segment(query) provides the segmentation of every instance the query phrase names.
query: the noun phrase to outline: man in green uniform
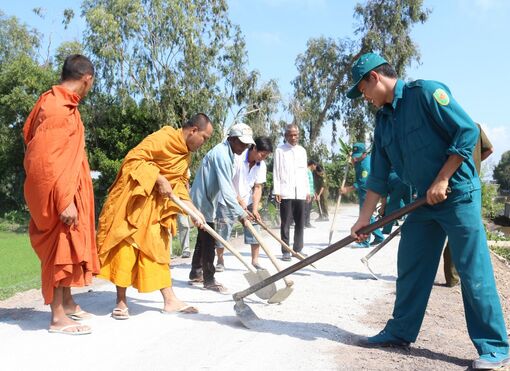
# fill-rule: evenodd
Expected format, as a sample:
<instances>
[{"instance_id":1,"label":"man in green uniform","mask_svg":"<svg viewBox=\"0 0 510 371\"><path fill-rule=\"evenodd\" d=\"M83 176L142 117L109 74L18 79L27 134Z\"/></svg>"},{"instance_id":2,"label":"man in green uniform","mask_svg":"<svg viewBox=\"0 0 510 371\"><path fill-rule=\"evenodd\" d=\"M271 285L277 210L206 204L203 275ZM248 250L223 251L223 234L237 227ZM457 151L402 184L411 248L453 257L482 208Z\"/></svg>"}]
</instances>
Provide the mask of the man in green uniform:
<instances>
[{"instance_id":1,"label":"man in green uniform","mask_svg":"<svg viewBox=\"0 0 510 371\"><path fill-rule=\"evenodd\" d=\"M364 143L355 143L353 146L353 152L351 158L352 163L354 164L355 172L355 181L353 186L344 187L339 191L343 194L345 194L356 190L358 194L358 198L360 209L362 208L367 192L366 184L370 171L370 156L366 151L366 147ZM380 244L385 239L380 229L378 229L373 232L374 238L372 245ZM357 244L356 247L368 248L370 245L369 239L368 239ZM375 218L371 215L370 222L371 223L375 222Z\"/></svg>"},{"instance_id":2,"label":"man in green uniform","mask_svg":"<svg viewBox=\"0 0 510 371\"><path fill-rule=\"evenodd\" d=\"M439 82L419 80L407 83L397 78L395 70L380 55L369 53L361 56L352 67L354 85L346 95L352 99L361 96L380 109L377 113L372 154L372 170L367 182L367 196L358 220L351 229L351 234L361 240L368 236L355 233L362 227L367 225L380 197L387 195L387 180L392 167L403 181L415 187L419 197L426 196L428 204L411 213L403 224L398 254L398 276L396 286L396 299L392 318L380 333L365 340L366 346L407 346L417 338L430 294L446 237L448 237L452 258L461 278L464 307L469 336L480 356L473 364L473 369L497 368L510 364L508 337L497 290L480 213L481 208L480 183L471 155L478 136L478 128L452 96L447 86ZM452 190L447 196L447 187Z\"/></svg>"}]
</instances>

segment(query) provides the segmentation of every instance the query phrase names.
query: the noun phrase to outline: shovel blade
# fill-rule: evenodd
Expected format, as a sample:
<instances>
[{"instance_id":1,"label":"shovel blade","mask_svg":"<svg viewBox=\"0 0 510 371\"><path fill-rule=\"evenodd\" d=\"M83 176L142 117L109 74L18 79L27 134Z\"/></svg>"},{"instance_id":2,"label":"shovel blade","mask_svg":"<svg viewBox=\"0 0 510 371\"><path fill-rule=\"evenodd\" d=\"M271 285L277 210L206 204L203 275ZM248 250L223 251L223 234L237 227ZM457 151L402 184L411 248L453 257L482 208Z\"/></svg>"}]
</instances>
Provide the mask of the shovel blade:
<instances>
[{"instance_id":1,"label":"shovel blade","mask_svg":"<svg viewBox=\"0 0 510 371\"><path fill-rule=\"evenodd\" d=\"M368 263L368 260L366 258L362 258L361 261L363 263L370 273L375 280L379 280L377 276L375 274L370 267Z\"/></svg>"},{"instance_id":2,"label":"shovel blade","mask_svg":"<svg viewBox=\"0 0 510 371\"><path fill-rule=\"evenodd\" d=\"M261 321L258 317L248 305L247 306L242 299L235 302L234 309L238 318L245 327L249 329L256 327L256 324Z\"/></svg>"},{"instance_id":3,"label":"shovel blade","mask_svg":"<svg viewBox=\"0 0 510 371\"><path fill-rule=\"evenodd\" d=\"M257 272L246 272L244 275L250 286L252 286L257 283L271 276L265 268L261 270L257 270ZM264 300L267 300L273 296L274 296L277 290L276 285L273 283L267 286L266 286L255 292L255 295Z\"/></svg>"},{"instance_id":4,"label":"shovel blade","mask_svg":"<svg viewBox=\"0 0 510 371\"><path fill-rule=\"evenodd\" d=\"M291 295L293 291L293 287L287 286L286 287L279 290L270 298L269 298L268 302L269 304L280 303L285 300Z\"/></svg>"}]
</instances>

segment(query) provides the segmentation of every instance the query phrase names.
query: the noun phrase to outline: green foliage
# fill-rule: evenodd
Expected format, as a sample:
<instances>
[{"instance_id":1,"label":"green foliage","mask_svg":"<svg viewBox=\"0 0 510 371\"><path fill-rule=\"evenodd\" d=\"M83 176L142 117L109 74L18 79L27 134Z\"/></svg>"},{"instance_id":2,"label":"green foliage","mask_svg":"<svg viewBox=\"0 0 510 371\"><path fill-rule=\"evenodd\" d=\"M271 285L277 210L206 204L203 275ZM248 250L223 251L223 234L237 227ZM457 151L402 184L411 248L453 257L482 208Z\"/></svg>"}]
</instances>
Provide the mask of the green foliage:
<instances>
[{"instance_id":1,"label":"green foliage","mask_svg":"<svg viewBox=\"0 0 510 371\"><path fill-rule=\"evenodd\" d=\"M0 300L6 299L17 292L40 287L40 263L30 244L28 236L24 234L0 232L0 256L3 256L0 260Z\"/></svg>"},{"instance_id":2,"label":"green foliage","mask_svg":"<svg viewBox=\"0 0 510 371\"><path fill-rule=\"evenodd\" d=\"M128 97L142 98L150 107L160 125L167 124L177 126L197 112L205 112L217 123L224 123L229 108L236 104L250 104L246 99L249 95L245 90L254 86L250 81L251 74L243 69L247 62L244 40L238 26L232 24L228 17L226 1L222 0L177 1L149 0L85 0L82 5L83 14L87 22L85 37L87 48L91 53L98 72L100 91L120 97L123 104Z\"/></svg>"},{"instance_id":3,"label":"green foliage","mask_svg":"<svg viewBox=\"0 0 510 371\"><path fill-rule=\"evenodd\" d=\"M6 17L4 13L0 10L0 65L17 58L23 56L35 57L36 50L40 42L40 34L38 34L36 30L30 29L25 25L21 24L16 17Z\"/></svg>"},{"instance_id":4,"label":"green foliage","mask_svg":"<svg viewBox=\"0 0 510 371\"><path fill-rule=\"evenodd\" d=\"M401 76L405 76L405 68L414 60L418 60L419 56L417 48L410 35L413 26L417 23L424 23L430 11L422 9L423 0L369 0L362 4L358 4L355 9L355 17L359 20L355 32L357 40L324 38L309 39L305 53L299 55L296 61L298 75L293 82L295 90L290 109L295 121L307 131L310 146L315 146L321 130L327 121L332 125L332 143L336 141L337 122L343 122L349 136L356 141L365 141L373 126L374 116L374 109L361 100L348 100L346 93L351 84L350 71L353 62L363 53L370 51L381 53L396 69Z\"/></svg>"},{"instance_id":5,"label":"green foliage","mask_svg":"<svg viewBox=\"0 0 510 371\"><path fill-rule=\"evenodd\" d=\"M38 96L58 80L50 66L41 66L33 58L35 49L38 45L36 34L30 31L24 26L20 25L15 18L6 18L0 17L0 175L0 212L14 209L21 210L24 206L23 189L24 173L22 161L23 161L24 147L22 135L23 123L37 100ZM2 49L6 44L13 49L7 51Z\"/></svg>"},{"instance_id":6,"label":"green foliage","mask_svg":"<svg viewBox=\"0 0 510 371\"><path fill-rule=\"evenodd\" d=\"M482 211L483 217L490 219L494 219L495 217L499 215L504 208L504 203L496 203L495 199L498 195L498 185L482 182Z\"/></svg>"},{"instance_id":7,"label":"green foliage","mask_svg":"<svg viewBox=\"0 0 510 371\"><path fill-rule=\"evenodd\" d=\"M490 249L494 251L497 255L503 258L509 263L510 263L510 248L501 247L495 246L490 246Z\"/></svg>"},{"instance_id":8,"label":"green foliage","mask_svg":"<svg viewBox=\"0 0 510 371\"><path fill-rule=\"evenodd\" d=\"M510 190L510 151L503 152L503 154L499 163L494 169L493 176L499 185L500 184L501 189Z\"/></svg>"}]
</instances>

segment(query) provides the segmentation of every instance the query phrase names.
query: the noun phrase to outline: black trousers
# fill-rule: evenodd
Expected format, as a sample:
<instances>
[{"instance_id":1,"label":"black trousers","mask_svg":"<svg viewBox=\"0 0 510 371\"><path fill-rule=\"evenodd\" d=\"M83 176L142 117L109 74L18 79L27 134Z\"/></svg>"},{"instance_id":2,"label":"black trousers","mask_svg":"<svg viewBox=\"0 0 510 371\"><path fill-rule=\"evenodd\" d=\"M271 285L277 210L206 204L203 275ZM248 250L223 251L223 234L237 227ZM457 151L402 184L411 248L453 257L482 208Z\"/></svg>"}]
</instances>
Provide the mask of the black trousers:
<instances>
[{"instance_id":1,"label":"black trousers","mask_svg":"<svg viewBox=\"0 0 510 371\"><path fill-rule=\"evenodd\" d=\"M288 246L289 244L290 227L293 220L295 224L294 229L294 242L292 247L294 251L299 252L303 249L303 239L305 219L305 206L306 202L305 200L289 199L282 199L280 205L281 229L281 238ZM282 253L286 251L282 247Z\"/></svg>"},{"instance_id":2,"label":"black trousers","mask_svg":"<svg viewBox=\"0 0 510 371\"><path fill-rule=\"evenodd\" d=\"M215 272L214 262L216 250L215 249L215 240L209 233L202 229L198 229L198 233L194 251L192 261L192 268L189 277L190 279L197 278L201 269L203 272L204 284L215 282L214 276ZM214 223L210 223L206 223L214 230Z\"/></svg>"},{"instance_id":3,"label":"black trousers","mask_svg":"<svg viewBox=\"0 0 510 371\"><path fill-rule=\"evenodd\" d=\"M306 202L305 200L305 226L309 226L311 223L310 216L311 218L311 212L313 204L313 202Z\"/></svg>"}]
</instances>

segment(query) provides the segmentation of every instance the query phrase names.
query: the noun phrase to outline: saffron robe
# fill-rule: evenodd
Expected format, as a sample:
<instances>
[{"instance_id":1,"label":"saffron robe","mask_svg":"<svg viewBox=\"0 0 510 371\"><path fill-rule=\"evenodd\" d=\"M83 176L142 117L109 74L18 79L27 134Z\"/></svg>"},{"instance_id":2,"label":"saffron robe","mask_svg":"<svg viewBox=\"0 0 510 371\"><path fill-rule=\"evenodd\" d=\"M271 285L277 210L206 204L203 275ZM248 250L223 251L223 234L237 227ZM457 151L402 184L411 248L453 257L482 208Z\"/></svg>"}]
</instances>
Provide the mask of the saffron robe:
<instances>
[{"instance_id":1,"label":"saffron robe","mask_svg":"<svg viewBox=\"0 0 510 371\"><path fill-rule=\"evenodd\" d=\"M95 238L94 201L92 183L89 166L85 150L84 128L78 108L80 96L60 85L58 85L41 95L26 121L23 130L24 140L26 147L24 162L26 177L24 188L25 199L31 215L29 230L31 243L41 262L42 293L46 304L53 302L53 292L55 287L85 286L91 283L92 276L100 272ZM78 212L78 226L68 226L59 219L60 215L72 202L76 204Z\"/></svg>"},{"instance_id":2,"label":"saffron robe","mask_svg":"<svg viewBox=\"0 0 510 371\"><path fill-rule=\"evenodd\" d=\"M111 250L124 240L131 241L152 261L162 264L170 264L170 254L169 233L174 236L176 232L176 215L184 212L173 202L168 198L161 196L155 186L158 175L162 175L169 181L176 196L184 200L190 200L186 185L189 180L188 173L189 163L191 154L183 137L182 129L176 129L166 126L145 138L141 143L129 152L122 164L116 179L111 187L100 216L97 237L98 252L100 261L103 267Z\"/></svg>"}]
</instances>

